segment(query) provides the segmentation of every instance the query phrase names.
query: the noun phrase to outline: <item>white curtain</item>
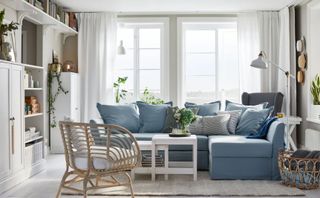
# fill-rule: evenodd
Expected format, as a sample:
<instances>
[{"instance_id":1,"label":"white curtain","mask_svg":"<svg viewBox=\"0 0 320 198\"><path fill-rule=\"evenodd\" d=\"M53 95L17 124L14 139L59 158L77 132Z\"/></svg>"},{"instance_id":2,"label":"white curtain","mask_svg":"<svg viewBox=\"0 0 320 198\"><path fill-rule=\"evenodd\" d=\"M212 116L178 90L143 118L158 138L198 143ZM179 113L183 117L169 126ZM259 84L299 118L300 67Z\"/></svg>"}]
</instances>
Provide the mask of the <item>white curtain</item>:
<instances>
[{"instance_id":1,"label":"white curtain","mask_svg":"<svg viewBox=\"0 0 320 198\"><path fill-rule=\"evenodd\" d=\"M260 81L261 77L261 73L260 70L249 66L252 60L257 58L260 50L259 45L259 37L257 15L256 11L251 13L242 13L238 14L237 20L238 38L238 52L239 60L240 82L240 93L247 92L261 92L261 85Z\"/></svg>"},{"instance_id":2,"label":"white curtain","mask_svg":"<svg viewBox=\"0 0 320 198\"><path fill-rule=\"evenodd\" d=\"M260 46L260 50L265 52L268 60L276 64L279 64L279 43L280 39L279 34L280 29L279 22L279 13L275 11L258 11L259 34ZM278 69L274 67L270 66L265 70L261 70L261 86L262 92L274 92L278 91Z\"/></svg>"},{"instance_id":3,"label":"white curtain","mask_svg":"<svg viewBox=\"0 0 320 198\"><path fill-rule=\"evenodd\" d=\"M112 69L116 53L116 33L117 25L116 20L116 15L112 13L81 13L77 15L79 23L78 44L78 61L80 76L80 86L81 121L86 122L93 118L97 118L98 114L96 107L96 102L107 103L113 103L112 84Z\"/></svg>"}]
</instances>

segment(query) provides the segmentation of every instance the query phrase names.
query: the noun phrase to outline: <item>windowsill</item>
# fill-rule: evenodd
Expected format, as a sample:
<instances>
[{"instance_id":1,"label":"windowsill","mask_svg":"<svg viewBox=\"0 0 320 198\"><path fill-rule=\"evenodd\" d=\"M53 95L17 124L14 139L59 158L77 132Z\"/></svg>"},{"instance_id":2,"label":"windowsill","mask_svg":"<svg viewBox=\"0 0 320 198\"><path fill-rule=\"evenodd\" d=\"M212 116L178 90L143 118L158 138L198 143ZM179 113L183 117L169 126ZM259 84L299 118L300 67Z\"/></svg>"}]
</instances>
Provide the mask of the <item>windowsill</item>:
<instances>
[{"instance_id":1,"label":"windowsill","mask_svg":"<svg viewBox=\"0 0 320 198\"><path fill-rule=\"evenodd\" d=\"M309 117L305 119L309 122L311 122L317 124L319 124L320 126L320 119L312 118Z\"/></svg>"}]
</instances>

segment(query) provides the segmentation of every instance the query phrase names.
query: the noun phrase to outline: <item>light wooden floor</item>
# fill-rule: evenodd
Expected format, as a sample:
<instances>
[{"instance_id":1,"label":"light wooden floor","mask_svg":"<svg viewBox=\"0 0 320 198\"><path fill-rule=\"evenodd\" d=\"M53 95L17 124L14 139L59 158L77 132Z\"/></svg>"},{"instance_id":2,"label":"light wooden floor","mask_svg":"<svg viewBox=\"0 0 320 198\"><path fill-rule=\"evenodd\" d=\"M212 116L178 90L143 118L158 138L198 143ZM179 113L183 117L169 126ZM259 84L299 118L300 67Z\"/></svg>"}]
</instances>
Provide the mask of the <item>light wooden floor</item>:
<instances>
[{"instance_id":1,"label":"light wooden floor","mask_svg":"<svg viewBox=\"0 0 320 198\"><path fill-rule=\"evenodd\" d=\"M54 198L61 178L65 167L64 162L64 155L49 155L47 162L47 170L42 172L39 174L15 187L1 195L0 194L0 198ZM315 190L306 191L306 197L311 198L320 198L320 189ZM61 196L64 198L79 198L82 196ZM98 198L93 196L89 196L93 198ZM118 196L115 198L124 198ZM137 197L140 198L148 198L146 197ZM155 198L161 198L160 196ZM169 198L175 198L174 196ZM108 198L104 196L103 198Z\"/></svg>"}]
</instances>

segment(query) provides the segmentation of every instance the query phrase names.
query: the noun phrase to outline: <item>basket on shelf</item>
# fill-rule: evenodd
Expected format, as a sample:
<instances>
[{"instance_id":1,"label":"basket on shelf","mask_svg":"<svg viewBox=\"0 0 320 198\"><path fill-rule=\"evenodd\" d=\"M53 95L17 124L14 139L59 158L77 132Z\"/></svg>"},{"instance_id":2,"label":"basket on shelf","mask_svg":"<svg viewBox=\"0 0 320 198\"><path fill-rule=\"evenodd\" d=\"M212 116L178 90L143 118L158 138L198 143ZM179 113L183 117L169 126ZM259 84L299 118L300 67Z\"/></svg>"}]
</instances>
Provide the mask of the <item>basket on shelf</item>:
<instances>
[{"instance_id":1,"label":"basket on shelf","mask_svg":"<svg viewBox=\"0 0 320 198\"><path fill-rule=\"evenodd\" d=\"M293 187L296 187L300 189L314 189L319 187L320 181L320 159L301 158L291 157L293 151L280 151L278 157L278 163L283 184Z\"/></svg>"}]
</instances>

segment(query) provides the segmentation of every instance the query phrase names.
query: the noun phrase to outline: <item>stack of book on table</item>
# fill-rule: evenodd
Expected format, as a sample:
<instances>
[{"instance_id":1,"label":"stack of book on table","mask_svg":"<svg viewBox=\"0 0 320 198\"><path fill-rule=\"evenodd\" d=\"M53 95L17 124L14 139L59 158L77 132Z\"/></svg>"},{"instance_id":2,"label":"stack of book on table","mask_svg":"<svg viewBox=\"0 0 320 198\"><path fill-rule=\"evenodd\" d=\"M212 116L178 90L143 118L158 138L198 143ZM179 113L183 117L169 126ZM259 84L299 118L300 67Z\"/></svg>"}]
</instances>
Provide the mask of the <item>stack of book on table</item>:
<instances>
[{"instance_id":1,"label":"stack of book on table","mask_svg":"<svg viewBox=\"0 0 320 198\"><path fill-rule=\"evenodd\" d=\"M142 157L142 167L151 167L151 163L152 163L151 161L152 157L151 159L151 154L143 154ZM159 154L155 156L156 166L157 167L165 166L164 165L164 159L163 155L159 155Z\"/></svg>"}]
</instances>

